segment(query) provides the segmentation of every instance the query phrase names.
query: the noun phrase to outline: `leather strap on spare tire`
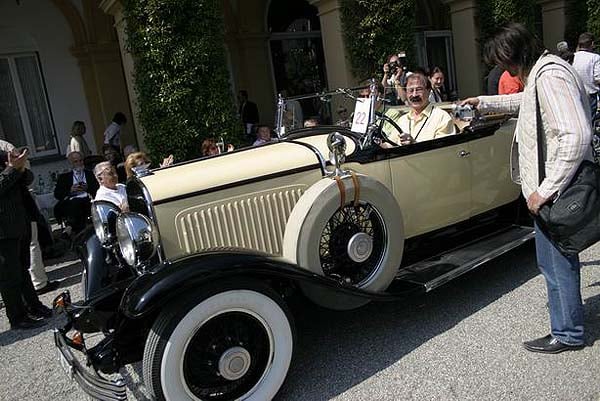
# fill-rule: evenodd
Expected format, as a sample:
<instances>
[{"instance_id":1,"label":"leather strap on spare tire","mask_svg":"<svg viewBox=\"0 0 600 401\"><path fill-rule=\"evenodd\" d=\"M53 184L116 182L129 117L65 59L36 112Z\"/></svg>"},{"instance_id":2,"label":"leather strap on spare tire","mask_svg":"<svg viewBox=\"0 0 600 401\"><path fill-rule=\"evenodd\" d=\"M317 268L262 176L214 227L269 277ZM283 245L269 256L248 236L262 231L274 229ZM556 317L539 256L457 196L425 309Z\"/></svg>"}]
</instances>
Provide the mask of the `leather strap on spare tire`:
<instances>
[{"instance_id":1,"label":"leather strap on spare tire","mask_svg":"<svg viewBox=\"0 0 600 401\"><path fill-rule=\"evenodd\" d=\"M385 185L370 177L358 174L350 174L336 179L324 178L313 185L302 195L289 217L284 234L282 254L289 261L318 274L330 276L323 268L324 258L320 251L324 243L331 242L333 237L337 235L335 245L337 254L347 258L353 258L352 263L365 271L365 275L349 283L361 289L377 292L385 290L394 278L401 262L403 252L404 232L402 213L394 197ZM341 228L336 233L330 230L333 221L337 222L336 213L345 213L345 217L362 213L369 214L368 218L373 218L380 227L378 236L355 231L353 223ZM349 309L358 305L340 305L339 299L324 292L320 294L307 295L312 301L323 306L336 309ZM378 252L374 258L369 257L367 261L358 260L353 253L353 244L368 245L371 239L373 248ZM332 278L344 281L336 274L331 274ZM345 200L341 208L341 198ZM356 247L361 250L365 247Z\"/></svg>"},{"instance_id":2,"label":"leather strap on spare tire","mask_svg":"<svg viewBox=\"0 0 600 401\"><path fill-rule=\"evenodd\" d=\"M338 186L339 191L340 195L340 208L344 208L346 196L345 186L342 179L338 176L334 176L334 178Z\"/></svg>"}]
</instances>

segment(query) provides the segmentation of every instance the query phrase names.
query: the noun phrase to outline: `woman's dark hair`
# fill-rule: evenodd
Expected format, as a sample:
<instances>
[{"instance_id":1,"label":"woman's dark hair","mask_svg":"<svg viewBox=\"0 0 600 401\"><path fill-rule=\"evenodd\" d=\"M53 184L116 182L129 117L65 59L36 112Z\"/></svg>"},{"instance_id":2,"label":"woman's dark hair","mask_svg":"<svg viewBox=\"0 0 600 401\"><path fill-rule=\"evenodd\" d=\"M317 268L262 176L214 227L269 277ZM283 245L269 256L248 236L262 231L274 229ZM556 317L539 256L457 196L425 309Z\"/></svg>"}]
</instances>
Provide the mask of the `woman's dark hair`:
<instances>
[{"instance_id":1,"label":"woman's dark hair","mask_svg":"<svg viewBox=\"0 0 600 401\"><path fill-rule=\"evenodd\" d=\"M444 74L441 68L437 66L433 66L429 71L429 76L430 78L437 73L439 73Z\"/></svg>"},{"instance_id":2,"label":"woman's dark hair","mask_svg":"<svg viewBox=\"0 0 600 401\"><path fill-rule=\"evenodd\" d=\"M524 71L529 71L543 52L543 48L538 39L527 30L522 24L516 23L512 23L502 28L501 28L497 34L484 45L484 61L490 65L498 65L503 68L510 66L514 66L518 67Z\"/></svg>"}]
</instances>

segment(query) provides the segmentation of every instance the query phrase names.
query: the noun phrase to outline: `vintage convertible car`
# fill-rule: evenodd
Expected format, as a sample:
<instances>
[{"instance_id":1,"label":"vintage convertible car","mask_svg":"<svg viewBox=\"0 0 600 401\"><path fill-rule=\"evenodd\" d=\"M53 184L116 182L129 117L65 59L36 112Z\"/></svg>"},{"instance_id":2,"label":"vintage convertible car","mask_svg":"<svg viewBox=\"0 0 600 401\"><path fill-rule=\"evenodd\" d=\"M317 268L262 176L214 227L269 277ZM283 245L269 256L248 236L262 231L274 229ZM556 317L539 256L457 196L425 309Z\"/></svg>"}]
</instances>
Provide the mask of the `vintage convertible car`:
<instances>
[{"instance_id":1,"label":"vintage convertible car","mask_svg":"<svg viewBox=\"0 0 600 401\"><path fill-rule=\"evenodd\" d=\"M271 143L140 173L126 184L130 211L122 213L109 203L96 202L92 211L95 233L87 242L82 253L84 301L72 303L68 291L55 298L54 306L68 317L64 326L54 330L61 364L90 396L104 400L125 400L125 383L101 375L116 373L124 365L143 360L143 378L152 397L159 400L269 400L277 393L287 374L294 348L294 322L287 300L297 296L331 309L352 309L371 301L393 300L430 290L533 238L531 227L521 225L519 187L511 182L508 164L514 121L503 116L475 117L458 134L431 141L385 149L379 144L388 140L387 127L398 127L383 115L372 114L367 132L362 134L334 125L280 132L280 139ZM92 345L87 333L103 333L103 339ZM87 367L72 352L81 351ZM377 99L371 95L372 111Z\"/></svg>"}]
</instances>

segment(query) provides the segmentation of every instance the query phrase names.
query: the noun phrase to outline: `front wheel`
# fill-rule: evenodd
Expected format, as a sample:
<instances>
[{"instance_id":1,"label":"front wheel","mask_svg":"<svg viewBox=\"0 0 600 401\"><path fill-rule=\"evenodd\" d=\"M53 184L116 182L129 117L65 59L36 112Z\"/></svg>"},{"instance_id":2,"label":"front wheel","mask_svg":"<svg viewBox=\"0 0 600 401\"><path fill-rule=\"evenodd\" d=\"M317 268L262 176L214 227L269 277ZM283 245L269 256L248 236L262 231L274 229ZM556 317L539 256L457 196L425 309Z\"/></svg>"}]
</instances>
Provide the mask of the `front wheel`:
<instances>
[{"instance_id":1,"label":"front wheel","mask_svg":"<svg viewBox=\"0 0 600 401\"><path fill-rule=\"evenodd\" d=\"M215 401L236 400L261 401L273 399L286 377L292 356L294 335L292 319L286 307L278 295L269 289L258 284L250 286L238 286L232 285L211 291L211 295L197 296L204 291L197 291L184 299L175 301L160 314L149 333L144 354L143 364L144 380L154 399L172 401Z\"/></svg>"}]
</instances>

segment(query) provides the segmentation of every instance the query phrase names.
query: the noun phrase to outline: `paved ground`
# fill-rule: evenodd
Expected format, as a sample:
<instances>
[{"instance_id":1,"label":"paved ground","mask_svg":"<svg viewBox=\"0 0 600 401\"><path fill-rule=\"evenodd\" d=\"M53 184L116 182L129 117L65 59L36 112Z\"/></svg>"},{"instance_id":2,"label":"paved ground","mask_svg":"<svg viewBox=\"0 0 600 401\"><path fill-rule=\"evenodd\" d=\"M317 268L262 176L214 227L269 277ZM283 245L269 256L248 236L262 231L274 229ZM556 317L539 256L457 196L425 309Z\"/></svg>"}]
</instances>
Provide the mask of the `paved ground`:
<instances>
[{"instance_id":1,"label":"paved ground","mask_svg":"<svg viewBox=\"0 0 600 401\"><path fill-rule=\"evenodd\" d=\"M425 296L402 303L370 305L356 311L340 313L309 307L297 308L298 345L291 370L277 400L328 400L345 401L383 400L488 401L511 400L544 401L600 401L600 346L596 343L600 336L600 244L582 254L583 268L582 275L588 347L581 351L548 356L528 353L521 348L521 341L547 334L548 328L544 281L535 268L533 246L527 245ZM10 331L3 309L0 314L0 400L82 400L86 397L63 373L57 363L50 329L16 333ZM79 295L80 265L75 261L67 261L49 267L49 277L62 280L62 286L71 290L75 300ZM129 399L146 401L137 366L123 372L130 385ZM55 294L43 296L43 301L48 305Z\"/></svg>"}]
</instances>

